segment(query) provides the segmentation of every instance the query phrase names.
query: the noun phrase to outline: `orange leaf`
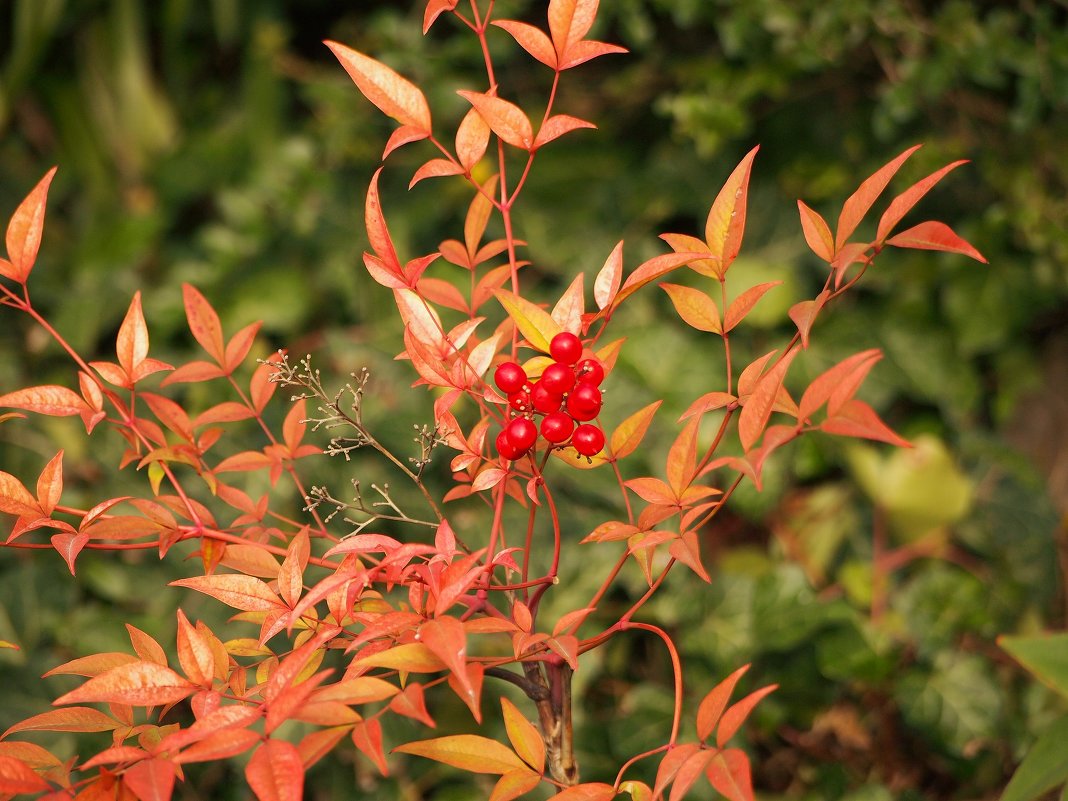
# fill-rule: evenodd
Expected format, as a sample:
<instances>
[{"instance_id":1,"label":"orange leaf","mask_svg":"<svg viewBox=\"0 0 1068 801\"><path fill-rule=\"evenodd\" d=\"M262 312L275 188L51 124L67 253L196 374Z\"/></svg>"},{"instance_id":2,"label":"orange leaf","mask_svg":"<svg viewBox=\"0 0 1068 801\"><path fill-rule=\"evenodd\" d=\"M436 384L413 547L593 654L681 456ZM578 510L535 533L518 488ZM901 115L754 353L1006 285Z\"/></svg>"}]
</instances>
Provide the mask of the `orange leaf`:
<instances>
[{"instance_id":1,"label":"orange leaf","mask_svg":"<svg viewBox=\"0 0 1068 801\"><path fill-rule=\"evenodd\" d=\"M716 736L717 745L721 748L731 739L758 703L765 697L778 688L778 684L773 684L755 691L729 707L723 714L720 720Z\"/></svg>"},{"instance_id":2,"label":"orange leaf","mask_svg":"<svg viewBox=\"0 0 1068 801\"><path fill-rule=\"evenodd\" d=\"M876 440L902 447L910 447L910 443L891 430L868 404L856 399L851 399L841 407L836 415L825 420L819 427L821 431L838 435Z\"/></svg>"},{"instance_id":3,"label":"orange leaf","mask_svg":"<svg viewBox=\"0 0 1068 801\"><path fill-rule=\"evenodd\" d=\"M424 12L423 31L424 36L438 17L444 12L453 10L458 3L458 0L429 0Z\"/></svg>"},{"instance_id":4,"label":"orange leaf","mask_svg":"<svg viewBox=\"0 0 1068 801\"><path fill-rule=\"evenodd\" d=\"M706 582L710 583L711 579L702 563L697 533L693 531L684 531L677 540L672 541L669 547L669 554L676 559L686 565L697 575Z\"/></svg>"},{"instance_id":5,"label":"orange leaf","mask_svg":"<svg viewBox=\"0 0 1068 801\"><path fill-rule=\"evenodd\" d=\"M467 681L466 664L466 635L462 621L453 617L439 617L428 621L419 628L419 640L443 662L448 670L456 677L464 691L464 695L469 697L474 695L473 689Z\"/></svg>"},{"instance_id":6,"label":"orange leaf","mask_svg":"<svg viewBox=\"0 0 1068 801\"><path fill-rule=\"evenodd\" d=\"M809 207L803 201L797 200L803 232L808 245L819 258L829 263L833 260L835 250L834 245L834 238L826 221L821 215Z\"/></svg>"},{"instance_id":7,"label":"orange leaf","mask_svg":"<svg viewBox=\"0 0 1068 801\"><path fill-rule=\"evenodd\" d=\"M493 198L496 191L498 176L494 174L482 184L481 191L476 192L469 206L464 223L464 241L467 252L468 263L472 268L476 263L479 246L494 207Z\"/></svg>"},{"instance_id":8,"label":"orange leaf","mask_svg":"<svg viewBox=\"0 0 1068 801\"><path fill-rule=\"evenodd\" d=\"M698 289L686 286L667 283L661 283L660 287L666 291L679 315L689 325L697 330L719 334L723 331L718 308L714 300L706 293Z\"/></svg>"},{"instance_id":9,"label":"orange leaf","mask_svg":"<svg viewBox=\"0 0 1068 801\"><path fill-rule=\"evenodd\" d=\"M379 177L382 171L381 166L373 175L368 187L365 203L365 225L369 242L383 269L403 284L404 278L401 272L399 260L382 210L378 187Z\"/></svg>"},{"instance_id":10,"label":"orange leaf","mask_svg":"<svg viewBox=\"0 0 1068 801\"><path fill-rule=\"evenodd\" d=\"M89 677L99 675L118 666L133 663L138 661L136 657L124 652L106 652L75 659L54 668L44 673L42 677L48 677L54 675L79 675Z\"/></svg>"},{"instance_id":11,"label":"orange leaf","mask_svg":"<svg viewBox=\"0 0 1068 801\"><path fill-rule=\"evenodd\" d=\"M767 291L781 284L780 280L757 285L746 290L731 303L726 312L723 326L725 332L729 332L740 323Z\"/></svg>"},{"instance_id":12,"label":"orange leaf","mask_svg":"<svg viewBox=\"0 0 1068 801\"><path fill-rule=\"evenodd\" d=\"M35 263L42 237L48 190L57 168L53 166L19 205L10 219L6 232L6 245L9 261L0 265L0 273L21 284L25 284Z\"/></svg>"},{"instance_id":13,"label":"orange leaf","mask_svg":"<svg viewBox=\"0 0 1068 801\"><path fill-rule=\"evenodd\" d=\"M186 283L183 287L183 296L188 325L193 336L201 346L220 366L225 365L225 351L223 333L218 314L202 294L190 284Z\"/></svg>"},{"instance_id":14,"label":"orange leaf","mask_svg":"<svg viewBox=\"0 0 1068 801\"><path fill-rule=\"evenodd\" d=\"M49 784L22 760L10 756L0 755L0 793L7 795L42 792L51 789Z\"/></svg>"},{"instance_id":15,"label":"orange leaf","mask_svg":"<svg viewBox=\"0 0 1068 801\"><path fill-rule=\"evenodd\" d=\"M123 784L141 801L168 801L172 796L176 775L176 767L170 760L161 758L152 758L135 763L123 773Z\"/></svg>"},{"instance_id":16,"label":"orange leaf","mask_svg":"<svg viewBox=\"0 0 1068 801\"><path fill-rule=\"evenodd\" d=\"M553 43L541 29L525 23L511 20L499 20L491 23L505 30L512 35L516 42L534 58L552 69L557 69L557 56Z\"/></svg>"},{"instance_id":17,"label":"orange leaf","mask_svg":"<svg viewBox=\"0 0 1068 801\"><path fill-rule=\"evenodd\" d=\"M527 770L514 770L503 774L497 782L490 796L489 801L511 801L533 790L541 781L543 775Z\"/></svg>"},{"instance_id":18,"label":"orange leaf","mask_svg":"<svg viewBox=\"0 0 1068 801\"><path fill-rule=\"evenodd\" d=\"M422 685L418 683L410 683L400 693L393 697L389 704L390 711L418 721L431 728L435 728L436 724L426 708L425 693Z\"/></svg>"},{"instance_id":19,"label":"orange leaf","mask_svg":"<svg viewBox=\"0 0 1068 801\"><path fill-rule=\"evenodd\" d=\"M731 394L719 391L713 391L702 396L692 403L679 419L680 421L695 415L702 415L707 412L722 408L738 399Z\"/></svg>"},{"instance_id":20,"label":"orange leaf","mask_svg":"<svg viewBox=\"0 0 1068 801\"><path fill-rule=\"evenodd\" d=\"M395 752L414 754L474 773L502 774L519 769L526 769L525 764L516 753L499 742L477 735L453 735L444 737L408 743L394 748Z\"/></svg>"},{"instance_id":21,"label":"orange leaf","mask_svg":"<svg viewBox=\"0 0 1068 801\"><path fill-rule=\"evenodd\" d=\"M875 242L883 242L890 232L905 215L949 172L961 165L965 164L968 160L959 160L945 166L917 182L894 198L880 219Z\"/></svg>"},{"instance_id":22,"label":"orange leaf","mask_svg":"<svg viewBox=\"0 0 1068 801\"><path fill-rule=\"evenodd\" d=\"M529 766L540 774L545 764L545 747L544 740L537 728L526 719L515 705L506 698L502 697L501 702L503 715L509 739L517 755Z\"/></svg>"},{"instance_id":23,"label":"orange leaf","mask_svg":"<svg viewBox=\"0 0 1068 801\"><path fill-rule=\"evenodd\" d=\"M514 322L526 340L535 348L547 353L551 339L562 330L561 326L543 309L522 297L504 289L497 289L494 294Z\"/></svg>"},{"instance_id":24,"label":"orange leaf","mask_svg":"<svg viewBox=\"0 0 1068 801\"><path fill-rule=\"evenodd\" d=\"M75 560L90 538L88 533L60 532L51 536L50 540L54 548L64 559L72 575L75 575Z\"/></svg>"},{"instance_id":25,"label":"orange leaf","mask_svg":"<svg viewBox=\"0 0 1068 801\"><path fill-rule=\"evenodd\" d=\"M824 403L828 403L827 416L834 416L843 404L853 396L871 369L883 357L878 349L870 349L850 356L824 372L811 383L802 396L798 410L798 420L802 423L810 418Z\"/></svg>"},{"instance_id":26,"label":"orange leaf","mask_svg":"<svg viewBox=\"0 0 1068 801\"><path fill-rule=\"evenodd\" d=\"M697 732L701 741L705 741L716 727L738 680L746 673L750 666L746 664L732 673L722 681L703 698L699 705L697 715Z\"/></svg>"},{"instance_id":27,"label":"orange leaf","mask_svg":"<svg viewBox=\"0 0 1068 801\"><path fill-rule=\"evenodd\" d=\"M651 258L637 267L627 278L611 303L610 310L618 307L622 301L641 288L667 273L701 258L702 254L694 252L664 254Z\"/></svg>"},{"instance_id":28,"label":"orange leaf","mask_svg":"<svg viewBox=\"0 0 1068 801\"><path fill-rule=\"evenodd\" d=\"M493 95L462 90L457 93L470 102L497 136L506 143L529 152L534 147L534 136L532 126L526 114L515 104Z\"/></svg>"},{"instance_id":29,"label":"orange leaf","mask_svg":"<svg viewBox=\"0 0 1068 801\"><path fill-rule=\"evenodd\" d=\"M19 390L0 395L0 407L17 408L52 416L71 416L81 414L91 408L77 393L65 387L53 385L44 385Z\"/></svg>"},{"instance_id":30,"label":"orange leaf","mask_svg":"<svg viewBox=\"0 0 1068 801\"><path fill-rule=\"evenodd\" d=\"M585 783L572 786L553 796L554 801L609 801L617 796L613 786L603 783Z\"/></svg>"},{"instance_id":31,"label":"orange leaf","mask_svg":"<svg viewBox=\"0 0 1068 801\"><path fill-rule=\"evenodd\" d=\"M692 480L696 464L696 442L697 432L700 421L700 417L692 417L677 437L671 447L668 454L666 470L668 482L676 496L680 496L688 483Z\"/></svg>"},{"instance_id":32,"label":"orange leaf","mask_svg":"<svg viewBox=\"0 0 1068 801\"><path fill-rule=\"evenodd\" d=\"M578 273L552 309L551 316L561 327L565 331L576 333L580 331L582 318L585 312L584 303L584 273Z\"/></svg>"},{"instance_id":33,"label":"orange leaf","mask_svg":"<svg viewBox=\"0 0 1068 801\"><path fill-rule=\"evenodd\" d=\"M663 791L673 780L684 763L701 749L700 745L696 743L685 743L673 747L666 752L659 765L653 790L654 797L660 796Z\"/></svg>"},{"instance_id":34,"label":"orange leaf","mask_svg":"<svg viewBox=\"0 0 1068 801\"><path fill-rule=\"evenodd\" d=\"M409 183L409 190L424 179L435 177L444 177L464 174L464 167L450 159L442 158L433 158L424 163L417 169Z\"/></svg>"},{"instance_id":35,"label":"orange leaf","mask_svg":"<svg viewBox=\"0 0 1068 801\"><path fill-rule=\"evenodd\" d=\"M11 734L22 731L100 732L114 730L123 724L99 710L88 707L71 707L64 709L54 710L33 716L13 725L0 736L1 740Z\"/></svg>"},{"instance_id":36,"label":"orange leaf","mask_svg":"<svg viewBox=\"0 0 1068 801\"><path fill-rule=\"evenodd\" d=\"M285 609L285 605L274 591L263 581L252 576L237 574L218 574L207 576L198 576L169 582L173 586L183 586L210 595L223 603L240 610L254 612L272 611Z\"/></svg>"},{"instance_id":37,"label":"orange leaf","mask_svg":"<svg viewBox=\"0 0 1068 801\"><path fill-rule=\"evenodd\" d=\"M365 97L384 113L402 124L418 129L428 136L431 132L431 113L425 97L419 88L387 66L376 60L336 42L326 40L325 44L329 47Z\"/></svg>"},{"instance_id":38,"label":"orange leaf","mask_svg":"<svg viewBox=\"0 0 1068 801\"><path fill-rule=\"evenodd\" d=\"M405 643L371 655L357 659L354 664L361 667L380 667L409 672L421 673L436 672L445 669L445 664L438 656L425 645L421 643Z\"/></svg>"},{"instance_id":39,"label":"orange leaf","mask_svg":"<svg viewBox=\"0 0 1068 801\"><path fill-rule=\"evenodd\" d=\"M705 767L716 753L706 749L701 749L695 753L691 754L679 768L674 779L668 801L680 801L697 781Z\"/></svg>"},{"instance_id":40,"label":"orange leaf","mask_svg":"<svg viewBox=\"0 0 1068 801\"><path fill-rule=\"evenodd\" d=\"M690 235L674 233L665 233L660 235L660 239L666 242L677 253L687 252L700 253L704 254L705 258L696 259L687 266L699 274L711 277L718 277L718 259L713 258L707 244L702 240Z\"/></svg>"},{"instance_id":41,"label":"orange leaf","mask_svg":"<svg viewBox=\"0 0 1068 801\"><path fill-rule=\"evenodd\" d=\"M200 632L190 623L181 609L177 611L178 621L177 644L178 657L182 668L189 680L198 685L210 688L215 670L214 655L208 642Z\"/></svg>"},{"instance_id":42,"label":"orange leaf","mask_svg":"<svg viewBox=\"0 0 1068 801\"><path fill-rule=\"evenodd\" d=\"M886 243L895 247L942 251L962 254L986 264L988 260L967 241L960 237L946 224L936 221L928 221L919 224L890 238Z\"/></svg>"},{"instance_id":43,"label":"orange leaf","mask_svg":"<svg viewBox=\"0 0 1068 801\"><path fill-rule=\"evenodd\" d=\"M465 115L458 126L455 138L456 154L459 161L466 171L470 171L484 156L487 149L491 130L476 108L472 107Z\"/></svg>"},{"instance_id":44,"label":"orange leaf","mask_svg":"<svg viewBox=\"0 0 1068 801\"><path fill-rule=\"evenodd\" d=\"M261 740L261 735L257 732L242 728L222 729L209 735L185 749L173 759L180 764L222 760L246 751Z\"/></svg>"},{"instance_id":45,"label":"orange leaf","mask_svg":"<svg viewBox=\"0 0 1068 801\"><path fill-rule=\"evenodd\" d=\"M788 352L776 363L774 367L757 380L752 392L742 409L739 419L739 436L744 450L749 451L759 438L767 424L788 369L798 352L796 349ZM739 382L739 392L741 389L741 382Z\"/></svg>"},{"instance_id":46,"label":"orange leaf","mask_svg":"<svg viewBox=\"0 0 1068 801\"><path fill-rule=\"evenodd\" d=\"M838 220L835 241L835 253L840 250L855 230L874 202L903 164L921 145L917 145L908 149L878 170L863 182L853 195L846 200Z\"/></svg>"},{"instance_id":47,"label":"orange leaf","mask_svg":"<svg viewBox=\"0 0 1068 801\"><path fill-rule=\"evenodd\" d=\"M743 237L746 215L748 187L752 163L759 148L757 145L746 155L730 175L713 203L706 221L705 232L706 243L713 256L719 260L717 275L721 280L729 267L739 253Z\"/></svg>"},{"instance_id":48,"label":"orange leaf","mask_svg":"<svg viewBox=\"0 0 1068 801\"><path fill-rule=\"evenodd\" d=\"M301 801L303 796L304 774L304 766L297 748L289 742L275 739L268 739L254 752L245 769L245 778L259 801Z\"/></svg>"},{"instance_id":49,"label":"orange leaf","mask_svg":"<svg viewBox=\"0 0 1068 801\"><path fill-rule=\"evenodd\" d=\"M89 679L80 687L63 695L53 702L57 705L88 702L99 703L128 704L134 706L153 706L173 703L189 696L198 688L169 668L154 662L137 661L129 664L122 665Z\"/></svg>"},{"instance_id":50,"label":"orange leaf","mask_svg":"<svg viewBox=\"0 0 1068 801\"><path fill-rule=\"evenodd\" d=\"M388 766L383 750L381 725L378 718L371 718L357 724L352 730L352 739L356 748L373 762L382 776L389 776Z\"/></svg>"},{"instance_id":51,"label":"orange leaf","mask_svg":"<svg viewBox=\"0 0 1068 801\"><path fill-rule=\"evenodd\" d=\"M645 435L656 412L663 401L655 401L634 413L627 418L613 431L610 441L610 450L613 458L620 459L625 457L637 449Z\"/></svg>"},{"instance_id":52,"label":"orange leaf","mask_svg":"<svg viewBox=\"0 0 1068 801\"><path fill-rule=\"evenodd\" d=\"M718 753L708 765L706 769L706 776L714 789L730 801L754 801L749 760L745 752L739 749L727 749Z\"/></svg>"},{"instance_id":53,"label":"orange leaf","mask_svg":"<svg viewBox=\"0 0 1068 801\"><path fill-rule=\"evenodd\" d=\"M817 316L831 295L830 290L823 290L815 299L798 302L791 307L788 313L790 318L797 326L803 348L807 349L809 345L809 337L811 328Z\"/></svg>"},{"instance_id":54,"label":"orange leaf","mask_svg":"<svg viewBox=\"0 0 1068 801\"><path fill-rule=\"evenodd\" d=\"M34 518L47 517L36 500L15 476L0 470L0 511L20 517Z\"/></svg>"},{"instance_id":55,"label":"orange leaf","mask_svg":"<svg viewBox=\"0 0 1068 801\"><path fill-rule=\"evenodd\" d=\"M534 149L539 148L565 134L578 129L596 129L596 125L585 120L568 115L561 114L552 116L543 123L534 142Z\"/></svg>"},{"instance_id":56,"label":"orange leaf","mask_svg":"<svg viewBox=\"0 0 1068 801\"><path fill-rule=\"evenodd\" d=\"M611 305L620 286L622 271L622 253L623 243L621 239L616 245L597 275L594 284L594 297L598 307L603 310Z\"/></svg>"},{"instance_id":57,"label":"orange leaf","mask_svg":"<svg viewBox=\"0 0 1068 801\"><path fill-rule=\"evenodd\" d=\"M134 295L123 322L120 327L116 344L116 351L119 364L132 382L138 367L147 357L149 346L149 336L142 309L140 291Z\"/></svg>"}]
</instances>

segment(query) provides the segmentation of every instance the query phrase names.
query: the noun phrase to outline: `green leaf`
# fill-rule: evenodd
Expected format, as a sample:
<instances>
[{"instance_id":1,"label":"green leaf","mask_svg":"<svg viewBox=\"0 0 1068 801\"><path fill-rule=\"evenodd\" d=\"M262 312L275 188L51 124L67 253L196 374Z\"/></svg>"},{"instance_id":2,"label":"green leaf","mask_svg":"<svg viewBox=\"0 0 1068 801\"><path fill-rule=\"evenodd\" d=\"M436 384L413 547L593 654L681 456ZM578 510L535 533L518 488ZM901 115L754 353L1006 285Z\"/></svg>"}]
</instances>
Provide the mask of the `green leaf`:
<instances>
[{"instance_id":1,"label":"green leaf","mask_svg":"<svg viewBox=\"0 0 1068 801\"><path fill-rule=\"evenodd\" d=\"M1068 736L1068 717L1064 717L1053 724L1036 742L1012 777L1001 797L1001 801L1031 801L1068 779L1068 761L1064 757L1064 744Z\"/></svg>"},{"instance_id":2,"label":"green leaf","mask_svg":"<svg viewBox=\"0 0 1068 801\"><path fill-rule=\"evenodd\" d=\"M998 644L1045 684L1068 699L1068 631L1058 633L1024 637L999 637Z\"/></svg>"}]
</instances>

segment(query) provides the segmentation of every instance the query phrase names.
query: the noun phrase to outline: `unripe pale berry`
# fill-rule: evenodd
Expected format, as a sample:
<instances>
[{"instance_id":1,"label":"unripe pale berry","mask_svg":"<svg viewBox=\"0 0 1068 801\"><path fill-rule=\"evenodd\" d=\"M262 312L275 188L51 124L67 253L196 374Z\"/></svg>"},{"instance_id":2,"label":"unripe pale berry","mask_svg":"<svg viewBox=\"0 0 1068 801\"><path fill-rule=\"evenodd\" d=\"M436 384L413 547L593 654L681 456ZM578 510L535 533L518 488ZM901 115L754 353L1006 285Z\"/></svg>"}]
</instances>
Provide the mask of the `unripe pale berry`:
<instances>
[{"instance_id":1,"label":"unripe pale berry","mask_svg":"<svg viewBox=\"0 0 1068 801\"><path fill-rule=\"evenodd\" d=\"M550 354L555 361L567 365L574 365L581 356L583 348L580 338L571 332L561 332L554 336L550 343Z\"/></svg>"},{"instance_id":2,"label":"unripe pale berry","mask_svg":"<svg viewBox=\"0 0 1068 801\"><path fill-rule=\"evenodd\" d=\"M605 437L600 428L591 424L582 424L577 427L572 436L572 444L579 454L590 457L600 452L605 443Z\"/></svg>"}]
</instances>

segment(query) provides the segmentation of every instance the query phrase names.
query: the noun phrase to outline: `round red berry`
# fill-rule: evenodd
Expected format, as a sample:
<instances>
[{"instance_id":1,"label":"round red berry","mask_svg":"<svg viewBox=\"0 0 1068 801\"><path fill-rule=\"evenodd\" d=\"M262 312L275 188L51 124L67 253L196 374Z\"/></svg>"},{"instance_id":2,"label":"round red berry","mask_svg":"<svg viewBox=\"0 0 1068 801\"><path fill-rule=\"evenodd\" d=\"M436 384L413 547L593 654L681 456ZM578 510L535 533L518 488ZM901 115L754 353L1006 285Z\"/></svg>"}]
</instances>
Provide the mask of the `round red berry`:
<instances>
[{"instance_id":1,"label":"round red berry","mask_svg":"<svg viewBox=\"0 0 1068 801\"><path fill-rule=\"evenodd\" d=\"M578 381L590 383L599 387L605 376L604 368L598 360L591 358L585 358L576 365L575 370Z\"/></svg>"},{"instance_id":2,"label":"round red berry","mask_svg":"<svg viewBox=\"0 0 1068 801\"><path fill-rule=\"evenodd\" d=\"M560 409L563 404L563 398L562 394L554 392L547 388L541 379L533 386L530 397L530 401L533 409L540 413L547 414L554 412Z\"/></svg>"},{"instance_id":3,"label":"round red berry","mask_svg":"<svg viewBox=\"0 0 1068 801\"><path fill-rule=\"evenodd\" d=\"M525 412L531 410L531 395L533 387L529 382L525 382L520 389L509 394L508 399L509 405L514 409L521 412Z\"/></svg>"},{"instance_id":4,"label":"round red berry","mask_svg":"<svg viewBox=\"0 0 1068 801\"><path fill-rule=\"evenodd\" d=\"M500 364L496 369L494 375L494 380L498 388L505 394L510 394L519 391L527 381L527 376L524 370L519 364L510 361Z\"/></svg>"},{"instance_id":5,"label":"round red berry","mask_svg":"<svg viewBox=\"0 0 1068 801\"><path fill-rule=\"evenodd\" d=\"M576 334L564 331L554 336L550 343L550 354L555 361L567 365L574 365L581 356L583 348L581 340Z\"/></svg>"},{"instance_id":6,"label":"round red berry","mask_svg":"<svg viewBox=\"0 0 1068 801\"><path fill-rule=\"evenodd\" d=\"M507 460L513 460L522 456L525 451L515 447L509 439L506 430L502 430L498 435L496 439L496 445L497 451L501 457Z\"/></svg>"},{"instance_id":7,"label":"round red berry","mask_svg":"<svg viewBox=\"0 0 1068 801\"><path fill-rule=\"evenodd\" d=\"M591 420L599 414L602 404L602 394L599 388L583 380L569 394L567 402L567 410L575 420L582 421Z\"/></svg>"},{"instance_id":8,"label":"round red berry","mask_svg":"<svg viewBox=\"0 0 1068 801\"><path fill-rule=\"evenodd\" d=\"M589 457L599 453L605 444L605 438L601 429L594 425L588 424L582 424L577 427L572 436L572 444L579 454Z\"/></svg>"},{"instance_id":9,"label":"round red berry","mask_svg":"<svg viewBox=\"0 0 1068 801\"><path fill-rule=\"evenodd\" d=\"M562 411L557 411L545 416L540 427L542 436L551 443L558 444L565 441L571 436L574 429L574 422L568 414Z\"/></svg>"},{"instance_id":10,"label":"round red berry","mask_svg":"<svg viewBox=\"0 0 1068 801\"><path fill-rule=\"evenodd\" d=\"M536 425L530 419L518 417L511 420L504 430L508 440L522 455L536 442L538 430Z\"/></svg>"},{"instance_id":11,"label":"round red berry","mask_svg":"<svg viewBox=\"0 0 1068 801\"><path fill-rule=\"evenodd\" d=\"M576 380L573 369L565 364L557 362L546 367L538 383L544 386L546 390L558 394L562 394L569 391L575 384Z\"/></svg>"}]
</instances>

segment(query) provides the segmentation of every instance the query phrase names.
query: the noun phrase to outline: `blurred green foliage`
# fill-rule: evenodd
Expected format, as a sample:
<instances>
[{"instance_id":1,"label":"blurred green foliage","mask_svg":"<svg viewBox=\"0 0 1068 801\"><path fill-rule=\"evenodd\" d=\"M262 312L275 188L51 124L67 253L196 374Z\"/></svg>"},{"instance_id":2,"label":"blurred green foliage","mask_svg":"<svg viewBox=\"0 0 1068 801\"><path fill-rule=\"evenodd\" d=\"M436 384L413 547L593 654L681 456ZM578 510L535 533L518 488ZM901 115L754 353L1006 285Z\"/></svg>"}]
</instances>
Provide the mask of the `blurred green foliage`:
<instances>
[{"instance_id":1,"label":"blurred green foliage","mask_svg":"<svg viewBox=\"0 0 1068 801\"><path fill-rule=\"evenodd\" d=\"M519 236L530 243L527 283L548 298L578 270L595 271L623 237L628 268L661 250L659 232L700 232L710 202L739 156L759 141L745 249L731 276L734 292L765 279L785 281L763 303L738 351L760 356L789 334L785 309L824 280L802 240L793 200L800 197L831 219L859 180L911 144L925 142L894 185L901 187L954 158L970 158L914 214L947 221L989 257L988 267L940 254L885 252L856 295L821 319L804 362L812 375L849 353L876 346L886 353L864 391L904 434L926 443L915 453L891 454L808 438L770 469L763 494L744 489L704 542L714 584L677 575L651 608L680 638L695 699L743 661L755 664L745 686L782 685L758 710L751 738L764 797L871 799L991 797L1063 702L1023 677L994 645L994 636L1063 624L1055 546L1056 515L1033 466L1005 443L1005 429L1040 380L1042 343L1064 327L1068 279L1068 12L1061 3L877 0L614 0L602 4L599 36L628 46L631 56L603 58L565 78L559 109L597 122L600 131L575 133L544 151L519 208ZM267 348L313 353L326 375L372 367L374 429L402 449L410 425L429 418L429 400L392 356L401 346L387 293L362 273L362 197L390 127L359 95L320 41L331 37L379 57L424 87L443 129L466 110L455 88L483 88L479 54L444 21L423 39L419 3L207 0L10 0L0 23L0 191L4 217L50 165L59 163L40 260L31 283L35 302L81 352L106 357L133 291L142 289L156 357L189 358L180 284L194 282L220 311L226 331L262 317ZM0 652L6 685L0 727L43 708L65 685L36 678L55 663L97 650L124 650L122 619L173 642L175 591L143 593L192 568L143 556L84 555L74 582L57 556L0 553L0 638L20 642L20 653ZM634 633L597 653L580 676L583 776L604 779L622 760L661 741L671 717L670 664L658 644ZM619 322L639 335L625 348L605 401L609 421L663 396L662 421L674 419L696 395L717 388L723 367L715 343L676 323L667 299L648 289ZM424 150L399 151L383 179L384 206L401 253L427 253L459 230L470 194L451 178L404 189ZM117 456L96 436L91 453L68 420L3 425L2 469L30 478L59 443L68 448L68 498L119 492L126 477L100 471ZM383 799L434 786L433 798L470 798L469 785L445 785L434 767L416 763L381 785L349 752L315 768L311 798L343 797L352 782ZM0 328L0 389L70 379L69 366L27 321L7 316ZM496 30L499 74L521 102L539 103L550 76ZM553 598L559 609L584 603L615 555L585 545ZM562 488L577 539L606 512L594 472ZM655 473L670 441L665 425L636 458ZM920 557L882 571L878 557L906 545L920 549ZM630 574L606 603L623 611L643 579ZM541 5L501 1L500 12L538 21ZM316 469L339 489L351 470L327 462ZM190 601L189 617L220 615L217 605ZM385 468L357 460L351 471L373 479ZM225 775L204 773L204 786L226 787ZM444 728L466 726L460 707Z\"/></svg>"}]
</instances>

